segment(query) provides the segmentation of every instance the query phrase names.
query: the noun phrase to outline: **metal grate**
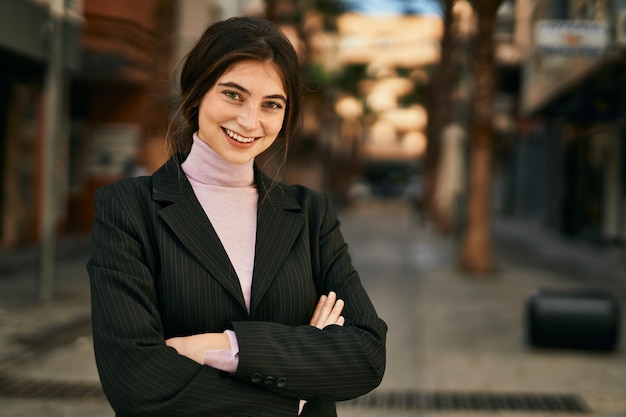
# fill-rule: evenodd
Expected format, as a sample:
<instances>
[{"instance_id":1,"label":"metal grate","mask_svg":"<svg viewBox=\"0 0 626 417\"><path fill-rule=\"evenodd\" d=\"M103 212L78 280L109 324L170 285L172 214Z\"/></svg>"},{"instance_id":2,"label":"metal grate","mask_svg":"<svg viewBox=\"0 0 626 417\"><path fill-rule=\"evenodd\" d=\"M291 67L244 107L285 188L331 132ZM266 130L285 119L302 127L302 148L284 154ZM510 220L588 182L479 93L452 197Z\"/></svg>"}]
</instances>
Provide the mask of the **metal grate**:
<instances>
[{"instance_id":1,"label":"metal grate","mask_svg":"<svg viewBox=\"0 0 626 417\"><path fill-rule=\"evenodd\" d=\"M414 410L464 410L487 411L536 411L586 413L591 411L584 400L576 394L507 393L479 392L438 392L392 391L390 392L373 392L359 398L341 403L341 407L354 407Z\"/></svg>"},{"instance_id":2,"label":"metal grate","mask_svg":"<svg viewBox=\"0 0 626 417\"><path fill-rule=\"evenodd\" d=\"M532 411L586 413L591 411L582 398L576 394L499 393L475 392L441 392L391 391L389 392L374 392L356 399L339 403L340 407L375 408L394 410L448 410L499 411ZM71 400L88 399L104 400L105 397L100 385L96 383L25 379L15 379L7 377L0 377L0 397L25 398L50 398Z\"/></svg>"},{"instance_id":3,"label":"metal grate","mask_svg":"<svg viewBox=\"0 0 626 417\"><path fill-rule=\"evenodd\" d=\"M39 398L72 399L105 399L104 394L100 385L95 383L81 382L72 382L48 380L22 379L16 379L5 377L0 377L0 397L23 398Z\"/></svg>"}]
</instances>

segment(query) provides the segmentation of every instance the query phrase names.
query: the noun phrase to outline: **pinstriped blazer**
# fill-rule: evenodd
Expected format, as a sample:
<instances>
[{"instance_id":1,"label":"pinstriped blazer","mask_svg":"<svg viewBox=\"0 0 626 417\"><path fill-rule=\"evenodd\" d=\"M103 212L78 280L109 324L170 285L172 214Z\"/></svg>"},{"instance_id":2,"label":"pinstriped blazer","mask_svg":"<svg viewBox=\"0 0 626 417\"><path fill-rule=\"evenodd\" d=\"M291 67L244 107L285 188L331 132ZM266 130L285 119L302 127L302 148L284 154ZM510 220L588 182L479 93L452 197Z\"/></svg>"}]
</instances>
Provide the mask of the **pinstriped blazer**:
<instances>
[{"instance_id":1,"label":"pinstriped blazer","mask_svg":"<svg viewBox=\"0 0 626 417\"><path fill-rule=\"evenodd\" d=\"M250 310L248 314L236 273L210 222L199 203L176 158L172 158L152 176L125 179L99 189L96 194L91 256L87 265L91 283L93 331L96 360L103 389L117 416L170 416L269 417L296 416L300 398L308 401L301 416L336 416L335 401L355 398L378 386L384 373L386 324L379 318L354 269L336 217L325 196L304 187L274 183L255 167L255 179L259 194L256 247ZM232 375L191 361L163 343L166 338L209 332L221 332L232 328L236 333L240 349L238 370ZM345 301L345 326L327 326L323 331L308 325L319 296L333 290Z\"/></svg>"}]
</instances>

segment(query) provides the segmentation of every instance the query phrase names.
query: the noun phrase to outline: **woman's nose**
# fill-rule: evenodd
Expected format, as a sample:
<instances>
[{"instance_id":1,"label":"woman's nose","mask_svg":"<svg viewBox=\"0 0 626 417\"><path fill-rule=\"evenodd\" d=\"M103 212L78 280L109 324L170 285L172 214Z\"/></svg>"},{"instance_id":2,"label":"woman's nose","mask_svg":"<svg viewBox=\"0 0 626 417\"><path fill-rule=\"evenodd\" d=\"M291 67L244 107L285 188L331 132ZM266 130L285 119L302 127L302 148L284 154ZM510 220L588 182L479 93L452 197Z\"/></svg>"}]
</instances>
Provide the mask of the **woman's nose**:
<instances>
[{"instance_id":1,"label":"woman's nose","mask_svg":"<svg viewBox=\"0 0 626 417\"><path fill-rule=\"evenodd\" d=\"M257 128L260 123L258 110L256 106L244 106L241 111L237 118L238 124L248 130L253 130Z\"/></svg>"}]
</instances>

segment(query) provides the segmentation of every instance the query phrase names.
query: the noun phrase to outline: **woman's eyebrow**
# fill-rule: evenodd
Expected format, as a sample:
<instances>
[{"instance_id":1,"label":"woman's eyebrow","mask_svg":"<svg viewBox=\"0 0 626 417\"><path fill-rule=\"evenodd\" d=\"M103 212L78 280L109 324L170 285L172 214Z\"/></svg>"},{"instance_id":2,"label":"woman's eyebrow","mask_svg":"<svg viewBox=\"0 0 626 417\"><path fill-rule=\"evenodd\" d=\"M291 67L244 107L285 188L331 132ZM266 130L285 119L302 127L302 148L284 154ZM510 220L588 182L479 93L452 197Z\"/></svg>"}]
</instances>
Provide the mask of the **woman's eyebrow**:
<instances>
[{"instance_id":1,"label":"woman's eyebrow","mask_svg":"<svg viewBox=\"0 0 626 417\"><path fill-rule=\"evenodd\" d=\"M274 95L270 95L265 97L265 98L270 99L276 99L284 101L285 103L287 102L287 98L281 94L276 94Z\"/></svg>"},{"instance_id":2,"label":"woman's eyebrow","mask_svg":"<svg viewBox=\"0 0 626 417\"><path fill-rule=\"evenodd\" d=\"M222 83L218 83L218 86L225 87L234 88L242 92L247 95L250 95L250 91L242 86L234 82L224 82ZM284 95L280 94L275 94L273 95L265 96L266 99L278 99L284 101L286 104L287 100L287 99Z\"/></svg>"}]
</instances>

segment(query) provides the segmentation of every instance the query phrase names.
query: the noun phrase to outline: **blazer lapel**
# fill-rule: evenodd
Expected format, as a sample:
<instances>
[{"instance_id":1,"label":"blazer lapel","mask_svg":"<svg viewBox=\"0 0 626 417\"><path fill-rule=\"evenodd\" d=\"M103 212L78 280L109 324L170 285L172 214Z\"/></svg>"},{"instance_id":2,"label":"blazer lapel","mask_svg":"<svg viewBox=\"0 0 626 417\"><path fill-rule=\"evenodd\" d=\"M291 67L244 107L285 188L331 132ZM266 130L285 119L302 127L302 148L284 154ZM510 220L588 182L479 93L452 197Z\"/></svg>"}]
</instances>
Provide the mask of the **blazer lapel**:
<instances>
[{"instance_id":1,"label":"blazer lapel","mask_svg":"<svg viewBox=\"0 0 626 417\"><path fill-rule=\"evenodd\" d=\"M255 175L259 192L259 203L257 219L257 229L256 248L251 295L251 315L272 282L280 265L282 265L297 237L300 233L304 224L304 219L301 207L295 199L278 183L274 183L255 166Z\"/></svg>"},{"instance_id":2,"label":"blazer lapel","mask_svg":"<svg viewBox=\"0 0 626 417\"><path fill-rule=\"evenodd\" d=\"M158 201L171 203L158 210L158 215L164 220L181 241L185 247L204 267L211 275L221 283L232 296L236 298L243 308L246 308L240 284L232 264L215 231L196 197L190 184L174 156L161 168L153 174L153 198Z\"/></svg>"}]
</instances>

